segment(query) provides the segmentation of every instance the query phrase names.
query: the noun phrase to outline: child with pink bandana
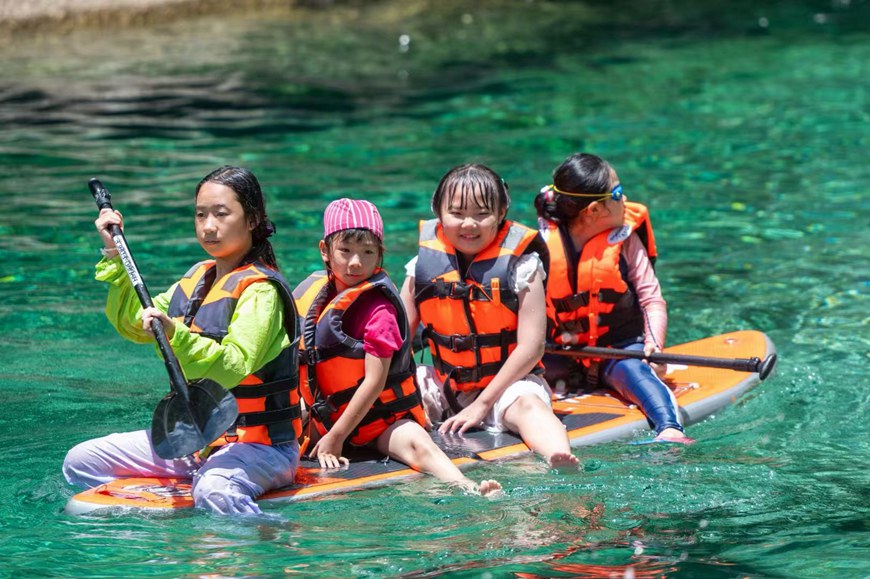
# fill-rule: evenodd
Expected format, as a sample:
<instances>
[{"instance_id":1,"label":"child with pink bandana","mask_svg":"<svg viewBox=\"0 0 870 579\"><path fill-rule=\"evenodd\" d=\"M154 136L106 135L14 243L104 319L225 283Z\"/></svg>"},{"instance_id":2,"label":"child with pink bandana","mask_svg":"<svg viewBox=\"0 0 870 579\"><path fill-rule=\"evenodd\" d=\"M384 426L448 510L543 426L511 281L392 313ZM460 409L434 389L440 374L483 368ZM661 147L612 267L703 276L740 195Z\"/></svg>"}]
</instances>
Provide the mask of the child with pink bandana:
<instances>
[{"instance_id":1,"label":"child with pink bandana","mask_svg":"<svg viewBox=\"0 0 870 579\"><path fill-rule=\"evenodd\" d=\"M345 445L373 447L381 453L446 482L486 495L499 491L501 487L495 480L485 480L478 485L466 477L433 441L425 428L426 420L421 404L410 347L411 339L407 317L397 290L381 267L384 250L382 220L376 207L371 202L344 198L330 203L324 212L324 238L318 244L326 270L313 273L294 290L302 324L300 391L309 409L309 432L318 437L311 451L323 468L337 468L350 462L343 454Z\"/></svg>"}]
</instances>

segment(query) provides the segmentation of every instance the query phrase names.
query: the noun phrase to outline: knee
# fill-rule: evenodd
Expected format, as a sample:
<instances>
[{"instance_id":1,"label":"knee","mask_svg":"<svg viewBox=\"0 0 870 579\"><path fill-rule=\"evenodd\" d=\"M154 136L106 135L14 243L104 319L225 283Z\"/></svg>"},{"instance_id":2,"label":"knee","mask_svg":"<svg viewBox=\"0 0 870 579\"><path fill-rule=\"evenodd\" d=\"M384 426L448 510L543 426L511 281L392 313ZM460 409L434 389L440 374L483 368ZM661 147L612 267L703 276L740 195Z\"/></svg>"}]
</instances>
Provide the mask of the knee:
<instances>
[{"instance_id":1,"label":"knee","mask_svg":"<svg viewBox=\"0 0 870 579\"><path fill-rule=\"evenodd\" d=\"M232 514L245 515L256 515L262 512L253 498L248 495L233 492L226 490L210 489L206 491L198 493L194 493L194 501L195 507L207 510L217 514L226 515Z\"/></svg>"},{"instance_id":2,"label":"knee","mask_svg":"<svg viewBox=\"0 0 870 579\"><path fill-rule=\"evenodd\" d=\"M62 472L68 483L88 486L93 486L100 483L95 477L94 453L92 451L92 441L85 441L75 446L68 451L63 462L62 468Z\"/></svg>"},{"instance_id":3,"label":"knee","mask_svg":"<svg viewBox=\"0 0 870 579\"><path fill-rule=\"evenodd\" d=\"M418 464L427 460L433 457L440 451L436 446L429 436L415 436L408 439L408 446L414 461Z\"/></svg>"},{"instance_id":4,"label":"knee","mask_svg":"<svg viewBox=\"0 0 870 579\"><path fill-rule=\"evenodd\" d=\"M618 390L632 389L635 384L651 381L659 381L650 366L639 360L633 359L618 360L605 372L605 382L610 386Z\"/></svg>"},{"instance_id":5,"label":"knee","mask_svg":"<svg viewBox=\"0 0 870 579\"><path fill-rule=\"evenodd\" d=\"M67 482L73 484L77 484L79 480L78 474L80 470L81 459L77 451L77 447L74 447L69 450L64 459L62 467L62 472Z\"/></svg>"},{"instance_id":6,"label":"knee","mask_svg":"<svg viewBox=\"0 0 870 579\"><path fill-rule=\"evenodd\" d=\"M532 395L524 395L517 398L510 408L517 412L522 413L523 416L535 411L545 410L549 411L549 409L539 397Z\"/></svg>"},{"instance_id":7,"label":"knee","mask_svg":"<svg viewBox=\"0 0 870 579\"><path fill-rule=\"evenodd\" d=\"M211 474L195 480L192 492L195 507L204 509L219 514L260 514L261 512L252 493L241 485L233 481L231 477L216 474Z\"/></svg>"}]
</instances>

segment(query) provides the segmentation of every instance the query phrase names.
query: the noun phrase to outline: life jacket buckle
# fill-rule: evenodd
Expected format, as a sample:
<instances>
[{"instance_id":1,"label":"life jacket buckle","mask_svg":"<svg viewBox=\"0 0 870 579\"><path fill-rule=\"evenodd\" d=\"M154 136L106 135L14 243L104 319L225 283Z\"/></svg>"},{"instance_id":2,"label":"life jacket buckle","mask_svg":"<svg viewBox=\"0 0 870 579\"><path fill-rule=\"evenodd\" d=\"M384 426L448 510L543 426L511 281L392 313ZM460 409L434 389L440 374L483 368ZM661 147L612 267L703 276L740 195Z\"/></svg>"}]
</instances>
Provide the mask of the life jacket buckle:
<instances>
[{"instance_id":1,"label":"life jacket buckle","mask_svg":"<svg viewBox=\"0 0 870 579\"><path fill-rule=\"evenodd\" d=\"M316 364L319 360L318 353L315 349L311 348L307 348L302 350L298 352L298 360L300 365L312 365Z\"/></svg>"},{"instance_id":2,"label":"life jacket buckle","mask_svg":"<svg viewBox=\"0 0 870 579\"><path fill-rule=\"evenodd\" d=\"M449 282L439 279L434 282L434 289L433 296L442 299L453 296L453 289L456 283Z\"/></svg>"},{"instance_id":3,"label":"life jacket buckle","mask_svg":"<svg viewBox=\"0 0 870 579\"><path fill-rule=\"evenodd\" d=\"M309 413L314 416L317 422L325 425L331 423L330 417L331 413L337 411L331 403L329 397L325 400L319 400L317 401L309 407Z\"/></svg>"},{"instance_id":4,"label":"life jacket buckle","mask_svg":"<svg viewBox=\"0 0 870 579\"><path fill-rule=\"evenodd\" d=\"M457 335L459 334L450 336L450 349L454 354L462 351L466 351L470 349L476 349L476 335Z\"/></svg>"},{"instance_id":5,"label":"life jacket buckle","mask_svg":"<svg viewBox=\"0 0 870 579\"><path fill-rule=\"evenodd\" d=\"M453 283L452 286L450 296L456 298L465 298L469 296L471 288L471 286L464 284L457 283Z\"/></svg>"},{"instance_id":6,"label":"life jacket buckle","mask_svg":"<svg viewBox=\"0 0 870 579\"><path fill-rule=\"evenodd\" d=\"M580 292L582 293L575 294L571 296L567 300L568 306L570 310L576 310L582 307L587 307L590 302L590 292Z\"/></svg>"},{"instance_id":7,"label":"life jacket buckle","mask_svg":"<svg viewBox=\"0 0 870 579\"><path fill-rule=\"evenodd\" d=\"M483 378L483 374L479 366L475 366L473 367L458 367L454 368L453 379L455 384L456 383L478 382Z\"/></svg>"}]
</instances>

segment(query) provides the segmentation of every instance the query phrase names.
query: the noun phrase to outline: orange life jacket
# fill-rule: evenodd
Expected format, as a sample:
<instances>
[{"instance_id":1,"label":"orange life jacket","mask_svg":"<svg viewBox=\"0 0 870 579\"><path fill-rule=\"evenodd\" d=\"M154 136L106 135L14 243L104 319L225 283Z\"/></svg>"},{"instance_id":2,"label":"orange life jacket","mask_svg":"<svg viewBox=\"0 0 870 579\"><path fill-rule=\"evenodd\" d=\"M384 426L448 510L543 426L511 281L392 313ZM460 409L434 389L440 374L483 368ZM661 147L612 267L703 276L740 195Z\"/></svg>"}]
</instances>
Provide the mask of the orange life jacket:
<instances>
[{"instance_id":1,"label":"orange life jacket","mask_svg":"<svg viewBox=\"0 0 870 579\"><path fill-rule=\"evenodd\" d=\"M246 288L255 283L271 282L279 291L284 303L284 323L290 342L278 356L245 378L230 390L237 400L240 412L235 424L210 446L216 446L231 442L259 443L269 445L297 440L302 433L298 362L298 316L289 286L280 273L258 261L235 270L216 281L215 261L210 260L198 263L180 280L171 298L168 310L169 316L184 323L191 331L220 342L226 335L238 300Z\"/></svg>"},{"instance_id":2,"label":"orange life jacket","mask_svg":"<svg viewBox=\"0 0 870 579\"><path fill-rule=\"evenodd\" d=\"M576 337L579 345L608 346L623 343L643 336L644 327L642 313L634 290L628 282L627 263L622 254L622 245L633 232L637 233L646 248L653 264L656 257L655 239L646 207L640 204L625 202L625 223L620 227L600 233L588 241L577 259L566 231L553 222L542 221L544 233L549 250L550 266L546 284L549 336L556 343L563 343L562 335L566 333ZM583 358L587 366L590 359Z\"/></svg>"},{"instance_id":3,"label":"orange life jacket","mask_svg":"<svg viewBox=\"0 0 870 579\"><path fill-rule=\"evenodd\" d=\"M301 393L315 420L315 424L321 435L326 433L343 413L365 377L365 353L362 341L347 335L342 326L344 316L353 303L366 292L379 291L393 304L398 315L397 321L402 337L402 347L393 355L384 389L349 438L351 444L359 446L374 440L396 421L405 417L425 426L425 415L416 381L407 316L398 293L387 275L379 269L371 278L330 298L335 292L335 286L325 271L315 272L294 289L294 296L303 314L301 348Z\"/></svg>"},{"instance_id":4,"label":"orange life jacket","mask_svg":"<svg viewBox=\"0 0 870 579\"><path fill-rule=\"evenodd\" d=\"M451 390L466 391L486 388L517 345L517 332L519 299L512 286L510 275L515 263L523 255L536 250L546 263L546 247L538 232L517 223L506 221L499 230L493 242L476 256L462 276L456 251L446 239L439 220L421 221L418 256L415 272L415 300L424 329L423 338L428 340L434 367L440 380L449 381Z\"/></svg>"}]
</instances>

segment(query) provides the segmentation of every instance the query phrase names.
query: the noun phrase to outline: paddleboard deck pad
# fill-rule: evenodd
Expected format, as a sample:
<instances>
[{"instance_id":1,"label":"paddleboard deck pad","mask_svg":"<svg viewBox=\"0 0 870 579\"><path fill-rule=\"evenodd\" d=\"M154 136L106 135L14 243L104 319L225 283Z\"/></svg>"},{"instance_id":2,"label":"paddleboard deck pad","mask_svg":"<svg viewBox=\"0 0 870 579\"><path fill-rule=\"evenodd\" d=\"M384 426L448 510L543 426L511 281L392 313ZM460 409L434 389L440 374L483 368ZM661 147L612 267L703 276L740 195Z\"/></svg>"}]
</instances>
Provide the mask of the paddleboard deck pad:
<instances>
[{"instance_id":1,"label":"paddleboard deck pad","mask_svg":"<svg viewBox=\"0 0 870 579\"><path fill-rule=\"evenodd\" d=\"M316 461L302 459L293 485L271 491L260 497L257 502L290 502L407 481L424 475L394 460L365 457L342 469L322 470ZM649 429L648 421L639 410L616 396L612 391L599 390L590 393L558 398L553 403L555 412L566 426L572 446L590 445L628 437L640 430ZM166 513L194 507L189 480L169 478L127 478L113 481L77 494L70 499L65 509L68 514L84 514L101 511L123 511L128 510ZM760 382L759 374L710 367L669 365L665 379L677 397L684 425L696 423L735 400ZM529 453L529 449L519 438L508 433L473 431L462 436L433 434L433 439L462 470L487 462L511 459ZM746 330L720 335L667 348L668 353L727 358L766 358L775 353L775 346L763 332Z\"/></svg>"}]
</instances>

